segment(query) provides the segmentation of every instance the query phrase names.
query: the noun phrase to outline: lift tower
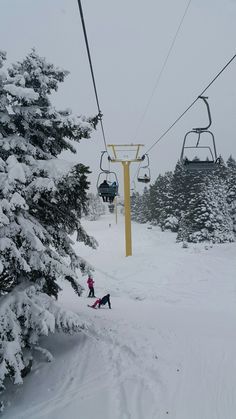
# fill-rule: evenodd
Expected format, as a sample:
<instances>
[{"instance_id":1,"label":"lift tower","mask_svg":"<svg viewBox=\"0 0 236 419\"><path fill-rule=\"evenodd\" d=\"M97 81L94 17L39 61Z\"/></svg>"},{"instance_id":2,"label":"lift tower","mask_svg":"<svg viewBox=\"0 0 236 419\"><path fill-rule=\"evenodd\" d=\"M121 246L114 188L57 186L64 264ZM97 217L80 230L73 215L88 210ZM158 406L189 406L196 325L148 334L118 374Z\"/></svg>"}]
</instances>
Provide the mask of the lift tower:
<instances>
[{"instance_id":1,"label":"lift tower","mask_svg":"<svg viewBox=\"0 0 236 419\"><path fill-rule=\"evenodd\" d=\"M139 163L143 161L143 156L139 157L140 149L144 144L120 144L122 145L115 144L111 144L107 146L110 147L112 151L113 156L109 158L111 162L116 163L122 163L123 168L124 180L124 197L125 219L125 236L126 256L132 256L132 245L131 222L130 195L130 164L134 162Z\"/></svg>"}]
</instances>

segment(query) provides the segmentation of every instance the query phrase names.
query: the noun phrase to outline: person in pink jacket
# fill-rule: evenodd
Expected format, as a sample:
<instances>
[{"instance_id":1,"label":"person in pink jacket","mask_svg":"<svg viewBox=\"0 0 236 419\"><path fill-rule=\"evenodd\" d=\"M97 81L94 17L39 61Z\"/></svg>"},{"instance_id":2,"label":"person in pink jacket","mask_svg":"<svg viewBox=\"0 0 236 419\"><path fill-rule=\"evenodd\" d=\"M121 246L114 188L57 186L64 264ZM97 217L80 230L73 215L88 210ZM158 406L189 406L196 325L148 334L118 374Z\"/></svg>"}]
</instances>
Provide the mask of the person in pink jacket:
<instances>
[{"instance_id":1,"label":"person in pink jacket","mask_svg":"<svg viewBox=\"0 0 236 419\"><path fill-rule=\"evenodd\" d=\"M91 275L89 275L88 278L87 282L89 290L88 298L89 297L93 298L95 297L94 290L94 281Z\"/></svg>"}]
</instances>

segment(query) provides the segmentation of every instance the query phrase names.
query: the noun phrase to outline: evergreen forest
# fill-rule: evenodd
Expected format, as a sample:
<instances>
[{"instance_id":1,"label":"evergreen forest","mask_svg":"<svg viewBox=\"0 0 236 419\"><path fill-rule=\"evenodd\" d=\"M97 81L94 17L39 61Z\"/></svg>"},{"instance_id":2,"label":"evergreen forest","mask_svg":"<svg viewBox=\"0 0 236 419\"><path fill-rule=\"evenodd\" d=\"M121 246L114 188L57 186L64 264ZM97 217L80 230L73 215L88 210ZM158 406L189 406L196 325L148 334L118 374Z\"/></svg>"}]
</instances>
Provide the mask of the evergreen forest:
<instances>
[{"instance_id":1,"label":"evergreen forest","mask_svg":"<svg viewBox=\"0 0 236 419\"><path fill-rule=\"evenodd\" d=\"M199 170L192 172L188 171L185 166L181 161L177 162L174 172L169 171L163 175L159 175L156 180L149 188L145 187L142 194L134 192L131 198L132 219L137 222L142 223L148 222L154 225L160 226L162 230L170 230L177 233L177 241L190 242L201 242L205 241L215 243L233 242L236 231L236 161L231 155L225 163L220 157L220 163L215 165L214 169L209 171Z\"/></svg>"}]
</instances>

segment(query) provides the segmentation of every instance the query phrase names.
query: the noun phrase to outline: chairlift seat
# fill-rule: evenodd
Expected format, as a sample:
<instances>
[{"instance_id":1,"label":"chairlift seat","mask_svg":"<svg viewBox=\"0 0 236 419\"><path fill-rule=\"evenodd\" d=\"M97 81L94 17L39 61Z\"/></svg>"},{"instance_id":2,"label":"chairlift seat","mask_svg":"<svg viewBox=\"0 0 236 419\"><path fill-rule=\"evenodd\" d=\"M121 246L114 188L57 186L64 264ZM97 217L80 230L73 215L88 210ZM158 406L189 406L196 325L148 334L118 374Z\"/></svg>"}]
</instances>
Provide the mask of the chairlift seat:
<instances>
[{"instance_id":1,"label":"chairlift seat","mask_svg":"<svg viewBox=\"0 0 236 419\"><path fill-rule=\"evenodd\" d=\"M109 197L116 196L118 192L118 188L117 184L116 186L109 185L108 187L98 187L98 192L100 196Z\"/></svg>"},{"instance_id":2,"label":"chairlift seat","mask_svg":"<svg viewBox=\"0 0 236 419\"><path fill-rule=\"evenodd\" d=\"M184 164L185 168L190 171L201 170L212 170L215 168L216 164L214 161L210 161L206 160L206 161L197 160L187 161L185 159Z\"/></svg>"},{"instance_id":3,"label":"chairlift seat","mask_svg":"<svg viewBox=\"0 0 236 419\"><path fill-rule=\"evenodd\" d=\"M147 177L139 177L137 178L138 182L147 183L151 182L150 181L150 177L146 176Z\"/></svg>"}]
</instances>

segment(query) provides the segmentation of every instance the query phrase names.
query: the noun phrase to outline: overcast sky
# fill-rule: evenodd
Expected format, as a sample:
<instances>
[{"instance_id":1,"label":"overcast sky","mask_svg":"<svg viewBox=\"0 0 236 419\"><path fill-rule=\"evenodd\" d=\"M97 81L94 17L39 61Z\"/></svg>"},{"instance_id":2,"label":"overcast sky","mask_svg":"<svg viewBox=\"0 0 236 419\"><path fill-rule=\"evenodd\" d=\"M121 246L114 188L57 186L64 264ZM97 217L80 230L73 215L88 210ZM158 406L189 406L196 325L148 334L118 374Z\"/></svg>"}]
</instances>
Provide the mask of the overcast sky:
<instances>
[{"instance_id":1,"label":"overcast sky","mask_svg":"<svg viewBox=\"0 0 236 419\"><path fill-rule=\"evenodd\" d=\"M236 52L236 0L192 0L174 47L144 119L140 125L140 121L188 1L184 0L84 0L82 2L101 107L106 135L107 143L123 143L136 142L145 144L143 151L147 150L198 95L225 64ZM49 61L70 71L70 75L53 99L58 109L70 107L75 114L94 115L97 111L82 31L77 0L1 0L0 48L7 51L9 63L22 59L33 47ZM218 153L226 159L231 153L236 159L236 59L225 72L207 92L212 114L212 130L215 136ZM185 133L191 128L206 123L205 107L199 102L191 110L150 153L152 180L167 170L173 170L180 154ZM99 127L97 132L91 139L80 142L78 161L89 165L93 171L91 178L94 187L99 170L99 161L101 150L105 149ZM132 164L132 179L137 167ZM111 165L119 174L118 165Z\"/></svg>"}]
</instances>

